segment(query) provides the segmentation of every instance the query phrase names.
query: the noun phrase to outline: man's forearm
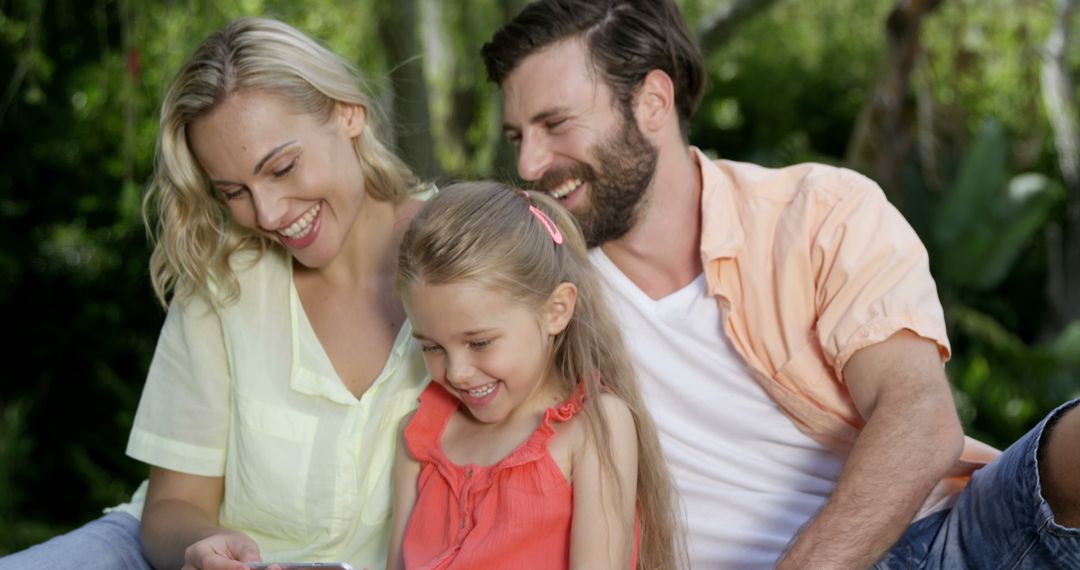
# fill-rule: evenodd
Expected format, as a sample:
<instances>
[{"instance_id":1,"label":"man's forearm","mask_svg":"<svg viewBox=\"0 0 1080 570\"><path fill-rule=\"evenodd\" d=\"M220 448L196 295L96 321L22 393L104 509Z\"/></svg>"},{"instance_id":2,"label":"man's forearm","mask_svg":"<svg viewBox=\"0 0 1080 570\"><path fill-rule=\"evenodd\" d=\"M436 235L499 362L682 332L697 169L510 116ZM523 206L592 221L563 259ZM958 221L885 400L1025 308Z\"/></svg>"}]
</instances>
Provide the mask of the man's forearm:
<instances>
[{"instance_id":1,"label":"man's forearm","mask_svg":"<svg viewBox=\"0 0 1080 570\"><path fill-rule=\"evenodd\" d=\"M779 564L778 568L866 568L878 560L901 536L934 486L955 462L963 446L963 433L957 421L951 397L935 398L931 395L902 394L891 398L883 397L862 431L850 455L832 496L820 512L801 532Z\"/></svg>"}]
</instances>

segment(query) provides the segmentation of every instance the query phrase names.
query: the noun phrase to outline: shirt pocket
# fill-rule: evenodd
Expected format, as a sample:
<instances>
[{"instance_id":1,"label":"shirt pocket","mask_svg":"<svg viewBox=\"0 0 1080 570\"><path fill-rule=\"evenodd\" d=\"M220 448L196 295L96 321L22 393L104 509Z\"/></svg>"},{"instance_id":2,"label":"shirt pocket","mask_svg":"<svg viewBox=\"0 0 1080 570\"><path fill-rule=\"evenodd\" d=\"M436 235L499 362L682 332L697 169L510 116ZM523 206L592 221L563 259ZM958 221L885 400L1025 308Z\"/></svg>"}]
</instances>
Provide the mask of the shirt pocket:
<instances>
[{"instance_id":1,"label":"shirt pocket","mask_svg":"<svg viewBox=\"0 0 1080 570\"><path fill-rule=\"evenodd\" d=\"M238 402L236 424L232 430L225 480L225 492L222 511L222 525L242 529L252 529L264 534L282 537L302 537L308 529L306 501L309 475L317 418L294 410L242 397Z\"/></svg>"}]
</instances>

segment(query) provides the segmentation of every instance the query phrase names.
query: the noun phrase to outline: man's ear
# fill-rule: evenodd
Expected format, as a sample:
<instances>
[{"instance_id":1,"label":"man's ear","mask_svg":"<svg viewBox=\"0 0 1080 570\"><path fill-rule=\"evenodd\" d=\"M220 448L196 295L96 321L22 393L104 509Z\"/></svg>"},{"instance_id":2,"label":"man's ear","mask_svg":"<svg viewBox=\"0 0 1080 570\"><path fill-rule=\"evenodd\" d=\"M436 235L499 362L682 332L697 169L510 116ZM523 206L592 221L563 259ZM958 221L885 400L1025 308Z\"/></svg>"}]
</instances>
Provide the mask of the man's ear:
<instances>
[{"instance_id":1,"label":"man's ear","mask_svg":"<svg viewBox=\"0 0 1080 570\"><path fill-rule=\"evenodd\" d=\"M572 318L576 306L577 296L577 286L571 283L563 282L558 285L549 298L545 305L544 312L544 326L548 335L556 335L565 330Z\"/></svg>"},{"instance_id":2,"label":"man's ear","mask_svg":"<svg viewBox=\"0 0 1080 570\"><path fill-rule=\"evenodd\" d=\"M638 89L635 99L634 108L635 116L639 126L643 132L656 132L664 128L674 117L674 85L669 75L662 70L654 69L646 75Z\"/></svg>"},{"instance_id":3,"label":"man's ear","mask_svg":"<svg viewBox=\"0 0 1080 570\"><path fill-rule=\"evenodd\" d=\"M339 100L336 104L337 118L341 127L347 136L351 139L355 138L361 135L366 126L367 112L366 108L362 105L358 104L341 102Z\"/></svg>"}]
</instances>

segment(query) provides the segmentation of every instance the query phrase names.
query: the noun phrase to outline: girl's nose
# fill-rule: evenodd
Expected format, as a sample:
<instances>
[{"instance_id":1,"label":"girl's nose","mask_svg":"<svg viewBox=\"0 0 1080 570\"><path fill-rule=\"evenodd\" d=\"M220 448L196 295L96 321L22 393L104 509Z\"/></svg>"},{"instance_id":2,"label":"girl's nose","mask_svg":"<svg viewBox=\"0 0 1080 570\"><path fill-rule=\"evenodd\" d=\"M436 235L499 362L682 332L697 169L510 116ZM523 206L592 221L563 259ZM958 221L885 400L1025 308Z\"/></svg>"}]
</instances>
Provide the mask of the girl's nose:
<instances>
[{"instance_id":1,"label":"girl's nose","mask_svg":"<svg viewBox=\"0 0 1080 570\"><path fill-rule=\"evenodd\" d=\"M474 375L474 369L471 363L467 362L467 359L461 358L451 360L448 356L446 366L446 373L447 381L456 387L463 386L467 386L468 382Z\"/></svg>"}]
</instances>

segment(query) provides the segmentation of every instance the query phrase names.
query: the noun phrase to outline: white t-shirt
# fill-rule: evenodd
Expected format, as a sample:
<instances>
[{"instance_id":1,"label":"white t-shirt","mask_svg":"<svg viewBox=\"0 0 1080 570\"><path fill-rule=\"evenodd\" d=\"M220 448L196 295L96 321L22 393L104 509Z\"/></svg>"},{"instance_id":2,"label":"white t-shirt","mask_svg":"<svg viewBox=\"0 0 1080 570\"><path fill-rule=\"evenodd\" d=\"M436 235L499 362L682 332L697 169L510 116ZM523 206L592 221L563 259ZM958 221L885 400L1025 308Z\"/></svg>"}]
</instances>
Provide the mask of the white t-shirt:
<instances>
[{"instance_id":1,"label":"white t-shirt","mask_svg":"<svg viewBox=\"0 0 1080 570\"><path fill-rule=\"evenodd\" d=\"M619 322L636 369L646 403L658 427L661 442L685 511L689 554L693 568L772 568L793 536L824 503L832 491L844 463L793 425L753 378L723 332L724 316L715 298L708 295L704 274L682 289L658 300L650 299L596 247L589 254L609 292L609 304Z\"/></svg>"}]
</instances>

